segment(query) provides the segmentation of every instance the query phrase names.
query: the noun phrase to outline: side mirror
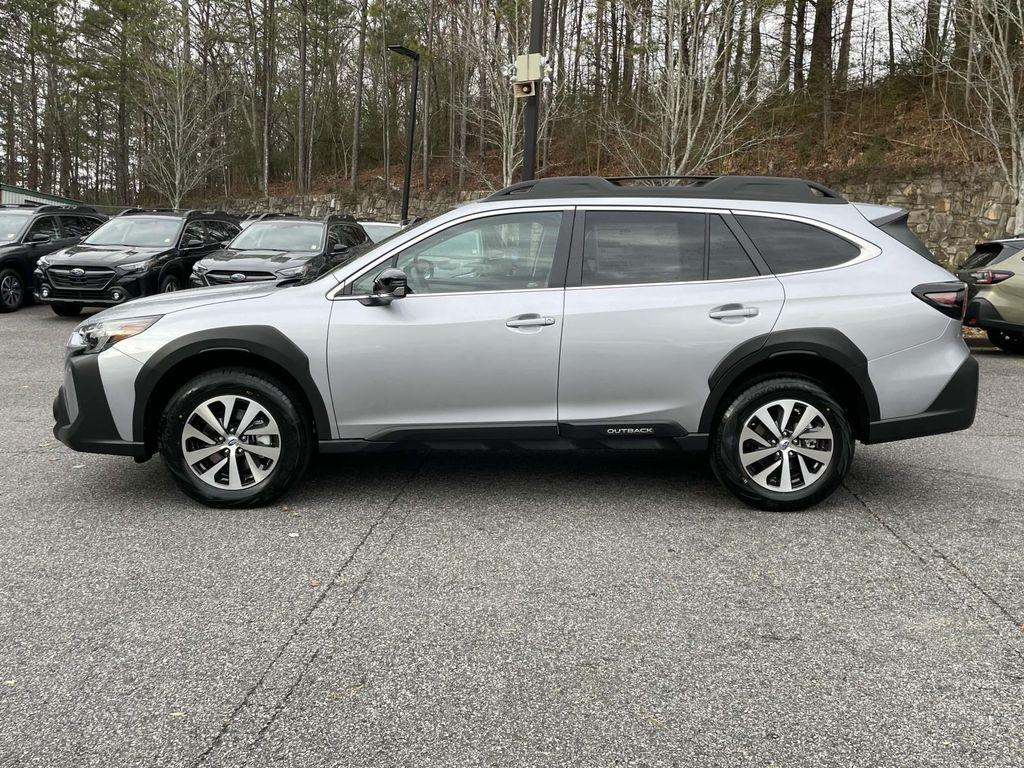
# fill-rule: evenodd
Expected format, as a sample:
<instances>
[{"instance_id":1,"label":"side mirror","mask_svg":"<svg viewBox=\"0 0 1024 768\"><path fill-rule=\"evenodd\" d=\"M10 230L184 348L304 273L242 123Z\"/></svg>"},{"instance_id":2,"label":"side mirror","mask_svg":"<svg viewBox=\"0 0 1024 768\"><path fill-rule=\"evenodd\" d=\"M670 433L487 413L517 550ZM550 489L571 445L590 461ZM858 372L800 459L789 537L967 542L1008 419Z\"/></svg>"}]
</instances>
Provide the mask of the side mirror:
<instances>
[{"instance_id":1,"label":"side mirror","mask_svg":"<svg viewBox=\"0 0 1024 768\"><path fill-rule=\"evenodd\" d=\"M374 281L373 292L370 296L359 299L360 302L366 306L376 306L389 305L392 301L406 297L408 290L407 276L401 269L393 268L388 268L379 273Z\"/></svg>"},{"instance_id":2,"label":"side mirror","mask_svg":"<svg viewBox=\"0 0 1024 768\"><path fill-rule=\"evenodd\" d=\"M332 249L332 253L337 254L342 254L348 252L350 246L340 243L335 243Z\"/></svg>"},{"instance_id":3,"label":"side mirror","mask_svg":"<svg viewBox=\"0 0 1024 768\"><path fill-rule=\"evenodd\" d=\"M32 244L44 243L51 242L52 236L44 232L39 232L29 235L28 242Z\"/></svg>"},{"instance_id":4,"label":"side mirror","mask_svg":"<svg viewBox=\"0 0 1024 768\"><path fill-rule=\"evenodd\" d=\"M192 249L201 248L204 244L204 240L197 238L191 238L186 240L184 244L184 249Z\"/></svg>"}]
</instances>

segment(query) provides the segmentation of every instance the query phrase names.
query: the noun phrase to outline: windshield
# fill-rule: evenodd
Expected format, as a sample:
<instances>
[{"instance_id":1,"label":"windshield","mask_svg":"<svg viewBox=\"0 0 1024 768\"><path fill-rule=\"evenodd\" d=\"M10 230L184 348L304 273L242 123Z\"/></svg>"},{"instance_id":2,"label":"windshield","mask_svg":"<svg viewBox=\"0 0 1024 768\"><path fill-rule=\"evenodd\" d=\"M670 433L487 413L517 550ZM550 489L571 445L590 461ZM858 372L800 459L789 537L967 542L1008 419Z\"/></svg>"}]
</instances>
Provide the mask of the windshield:
<instances>
[{"instance_id":1,"label":"windshield","mask_svg":"<svg viewBox=\"0 0 1024 768\"><path fill-rule=\"evenodd\" d=\"M117 245L145 247L171 247L175 241L182 223L180 219L161 217L129 216L112 219L98 228L82 242L89 245Z\"/></svg>"},{"instance_id":2,"label":"windshield","mask_svg":"<svg viewBox=\"0 0 1024 768\"><path fill-rule=\"evenodd\" d=\"M301 222L277 220L252 223L228 245L233 250L317 251L321 248L323 232L323 224L318 222Z\"/></svg>"},{"instance_id":3,"label":"windshield","mask_svg":"<svg viewBox=\"0 0 1024 768\"><path fill-rule=\"evenodd\" d=\"M23 227L32 214L25 212L0 212L0 242L10 242L16 240Z\"/></svg>"},{"instance_id":4,"label":"windshield","mask_svg":"<svg viewBox=\"0 0 1024 768\"><path fill-rule=\"evenodd\" d=\"M379 223L360 222L367 234L374 243L379 243L390 237L400 231L400 226L395 224Z\"/></svg>"}]
</instances>

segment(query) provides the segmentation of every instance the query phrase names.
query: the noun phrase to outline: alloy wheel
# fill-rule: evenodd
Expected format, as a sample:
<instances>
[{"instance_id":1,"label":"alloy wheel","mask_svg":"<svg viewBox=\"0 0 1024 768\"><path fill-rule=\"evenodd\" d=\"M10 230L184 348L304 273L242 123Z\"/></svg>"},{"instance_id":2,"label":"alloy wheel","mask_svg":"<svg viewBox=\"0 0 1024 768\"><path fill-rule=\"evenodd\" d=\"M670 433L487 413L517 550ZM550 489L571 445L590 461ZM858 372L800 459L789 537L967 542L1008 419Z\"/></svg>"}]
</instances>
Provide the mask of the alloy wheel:
<instances>
[{"instance_id":1,"label":"alloy wheel","mask_svg":"<svg viewBox=\"0 0 1024 768\"><path fill-rule=\"evenodd\" d=\"M767 490L786 493L802 490L812 485L821 478L832 459L834 451L833 433L828 421L819 409L805 401L794 399L778 399L758 408L746 421L740 435L738 452L741 466L750 481Z\"/></svg>"},{"instance_id":2,"label":"alloy wheel","mask_svg":"<svg viewBox=\"0 0 1024 768\"><path fill-rule=\"evenodd\" d=\"M15 275L9 274L4 276L0 283L0 299L5 307L12 308L16 308L21 305L23 298L23 288L21 280Z\"/></svg>"},{"instance_id":3,"label":"alloy wheel","mask_svg":"<svg viewBox=\"0 0 1024 768\"><path fill-rule=\"evenodd\" d=\"M273 417L265 407L253 399L239 395L224 395L207 400L196 407L185 421L181 437L181 449L186 464L191 472L203 483L222 490L243 490L267 479L277 466L281 451L281 433Z\"/></svg>"}]
</instances>

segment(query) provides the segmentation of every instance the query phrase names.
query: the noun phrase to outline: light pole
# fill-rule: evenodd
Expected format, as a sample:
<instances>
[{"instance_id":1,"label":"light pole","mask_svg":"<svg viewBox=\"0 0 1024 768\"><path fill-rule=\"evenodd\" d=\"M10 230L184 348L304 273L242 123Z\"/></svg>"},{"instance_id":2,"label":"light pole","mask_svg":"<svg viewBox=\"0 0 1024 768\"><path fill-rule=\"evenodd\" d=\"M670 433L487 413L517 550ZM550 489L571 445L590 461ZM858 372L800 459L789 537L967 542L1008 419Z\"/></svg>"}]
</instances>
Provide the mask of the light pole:
<instances>
[{"instance_id":1,"label":"light pole","mask_svg":"<svg viewBox=\"0 0 1024 768\"><path fill-rule=\"evenodd\" d=\"M407 151L405 162L401 209L401 220L403 224L408 220L409 208L409 200L414 143L419 65L420 54L404 45L394 44L386 46L389 51L410 59L412 63L412 84L407 125Z\"/></svg>"},{"instance_id":2,"label":"light pole","mask_svg":"<svg viewBox=\"0 0 1024 768\"><path fill-rule=\"evenodd\" d=\"M534 179L536 162L537 141L539 117L539 93L540 83L538 82L532 94L526 100L524 111L524 146L522 180L526 181ZM540 55L542 49L544 26L544 0L532 0L530 38L529 53Z\"/></svg>"}]
</instances>

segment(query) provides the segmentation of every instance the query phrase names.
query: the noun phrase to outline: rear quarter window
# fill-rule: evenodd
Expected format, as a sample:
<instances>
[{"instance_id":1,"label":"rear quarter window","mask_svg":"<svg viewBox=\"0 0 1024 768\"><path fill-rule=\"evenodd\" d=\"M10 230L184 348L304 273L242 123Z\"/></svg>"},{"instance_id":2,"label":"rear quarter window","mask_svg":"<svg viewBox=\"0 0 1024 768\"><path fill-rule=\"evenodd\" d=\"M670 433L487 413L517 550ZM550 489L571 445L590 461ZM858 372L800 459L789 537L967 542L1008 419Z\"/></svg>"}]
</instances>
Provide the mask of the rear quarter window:
<instances>
[{"instance_id":1,"label":"rear quarter window","mask_svg":"<svg viewBox=\"0 0 1024 768\"><path fill-rule=\"evenodd\" d=\"M838 266L856 258L860 252L859 246L839 236L813 225L786 219L749 215L738 215L737 219L768 265L775 274L780 274Z\"/></svg>"}]
</instances>

